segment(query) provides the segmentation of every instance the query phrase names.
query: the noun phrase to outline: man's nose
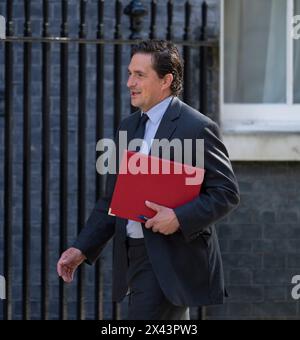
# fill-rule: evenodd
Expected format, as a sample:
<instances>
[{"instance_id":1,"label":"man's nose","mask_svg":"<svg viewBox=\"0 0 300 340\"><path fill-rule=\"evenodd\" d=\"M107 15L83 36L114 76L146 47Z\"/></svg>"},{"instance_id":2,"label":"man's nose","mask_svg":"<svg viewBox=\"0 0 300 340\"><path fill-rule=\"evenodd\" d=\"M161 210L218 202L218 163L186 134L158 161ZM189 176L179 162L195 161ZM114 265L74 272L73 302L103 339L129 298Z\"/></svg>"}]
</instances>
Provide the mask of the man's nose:
<instances>
[{"instance_id":1,"label":"man's nose","mask_svg":"<svg viewBox=\"0 0 300 340\"><path fill-rule=\"evenodd\" d=\"M128 79L127 83L127 87L130 88L135 86L135 82L132 76L129 76Z\"/></svg>"}]
</instances>

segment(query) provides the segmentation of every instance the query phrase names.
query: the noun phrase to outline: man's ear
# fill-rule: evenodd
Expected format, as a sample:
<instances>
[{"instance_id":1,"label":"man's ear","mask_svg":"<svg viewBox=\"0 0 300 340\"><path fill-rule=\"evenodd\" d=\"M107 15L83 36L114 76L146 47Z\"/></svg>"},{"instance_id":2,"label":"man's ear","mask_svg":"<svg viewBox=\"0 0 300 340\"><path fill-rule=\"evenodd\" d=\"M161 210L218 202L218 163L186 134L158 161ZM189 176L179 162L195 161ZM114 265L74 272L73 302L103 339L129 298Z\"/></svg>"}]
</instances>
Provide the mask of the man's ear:
<instances>
[{"instance_id":1,"label":"man's ear","mask_svg":"<svg viewBox=\"0 0 300 340\"><path fill-rule=\"evenodd\" d=\"M173 75L170 73L168 74L166 74L163 79L162 87L162 91L163 90L170 88L172 83L174 79Z\"/></svg>"}]
</instances>

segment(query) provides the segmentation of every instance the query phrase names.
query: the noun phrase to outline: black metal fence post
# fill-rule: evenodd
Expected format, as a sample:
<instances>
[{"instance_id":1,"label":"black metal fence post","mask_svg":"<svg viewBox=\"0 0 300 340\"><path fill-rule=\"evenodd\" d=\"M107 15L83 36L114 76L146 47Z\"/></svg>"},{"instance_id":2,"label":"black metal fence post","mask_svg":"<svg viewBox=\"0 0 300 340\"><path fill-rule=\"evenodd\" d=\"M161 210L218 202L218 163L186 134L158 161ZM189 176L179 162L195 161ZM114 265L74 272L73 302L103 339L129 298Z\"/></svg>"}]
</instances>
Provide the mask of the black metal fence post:
<instances>
[{"instance_id":1,"label":"black metal fence post","mask_svg":"<svg viewBox=\"0 0 300 340\"><path fill-rule=\"evenodd\" d=\"M184 81L183 98L186 103L190 105L191 104L192 92L191 65L191 49L188 45L183 47L184 70ZM183 39L186 41L190 41L190 27L191 9L191 5L189 1L186 1L185 6L185 22L184 35Z\"/></svg>"},{"instance_id":2,"label":"black metal fence post","mask_svg":"<svg viewBox=\"0 0 300 340\"><path fill-rule=\"evenodd\" d=\"M208 66L207 59L207 47L205 46L201 46L200 49L200 112L206 115L208 113L207 92L207 64ZM206 41L207 16L208 6L206 2L207 1L203 1L202 6L202 19L201 32L200 41L202 42Z\"/></svg>"},{"instance_id":3,"label":"black metal fence post","mask_svg":"<svg viewBox=\"0 0 300 340\"><path fill-rule=\"evenodd\" d=\"M115 97L114 104L114 125L113 123L114 135L115 135L121 120L121 110L122 106L121 99L121 93L122 71L122 45L116 44L114 48L114 99ZM120 0L116 0L115 7L115 29L114 38L118 40L121 39L121 25L122 7L122 3ZM112 313L112 317L115 321L121 319L121 312L120 305L116 303L113 303Z\"/></svg>"},{"instance_id":4,"label":"black metal fence post","mask_svg":"<svg viewBox=\"0 0 300 340\"><path fill-rule=\"evenodd\" d=\"M97 57L96 66L96 112L96 143L104 137L104 44L98 44L96 53ZM102 262L100 257L95 266L95 319L99 320L103 320L103 281ZM104 0L98 0L98 16L97 35L97 39L104 39ZM104 196L104 184L103 177L96 173L95 194L95 200L97 201L99 198ZM95 162L98 160L96 158Z\"/></svg>"},{"instance_id":5,"label":"black metal fence post","mask_svg":"<svg viewBox=\"0 0 300 340\"><path fill-rule=\"evenodd\" d=\"M67 243L68 215L68 44L62 43L60 47L60 76L61 80L60 89L60 254L66 249ZM68 311L66 287L62 279L59 282L59 309L60 319L67 320ZM62 13L61 36L63 38L68 37L68 0L62 0L61 5Z\"/></svg>"},{"instance_id":6,"label":"black metal fence post","mask_svg":"<svg viewBox=\"0 0 300 340\"><path fill-rule=\"evenodd\" d=\"M114 95L115 99L114 112L114 136L120 123L121 117L121 109L122 105L121 100L121 93L122 71L122 45L116 44L114 48ZM116 0L115 9L115 21L116 19L114 38L118 40L122 38L121 31L121 27L122 5L122 1Z\"/></svg>"},{"instance_id":7,"label":"black metal fence post","mask_svg":"<svg viewBox=\"0 0 300 340\"><path fill-rule=\"evenodd\" d=\"M86 157L86 44L80 44L79 49L78 63L79 65L78 100L78 106L79 110L78 115L78 192L77 196L78 202L77 201L78 225L77 231L79 233L84 226L85 221L86 199L86 173L85 169ZM85 274L84 267L80 266L78 270L77 289L77 319L82 320L85 318L84 293L84 288ZM79 37L81 39L86 39L86 6L87 0L80 0L80 14Z\"/></svg>"},{"instance_id":8,"label":"black metal fence post","mask_svg":"<svg viewBox=\"0 0 300 340\"><path fill-rule=\"evenodd\" d=\"M42 182L41 205L41 247L42 251L41 258L41 317L43 320L47 320L49 315L49 209L50 201L49 197L50 191L50 114L50 70L51 44L46 42L42 43ZM43 31L42 35L46 38L50 36L49 29L49 0L43 0Z\"/></svg>"},{"instance_id":9,"label":"black metal fence post","mask_svg":"<svg viewBox=\"0 0 300 340\"><path fill-rule=\"evenodd\" d=\"M30 194L31 186L31 69L32 65L31 56L31 49L32 47L30 42L24 42L24 69L23 92L23 108L24 112L23 131L23 318L26 320L30 319L30 262L31 248L30 244L31 232L31 222L30 218L31 210L31 192ZM25 21L24 28L24 37L31 37L31 23L30 19L31 13L31 0L25 0L24 3Z\"/></svg>"},{"instance_id":10,"label":"black metal fence post","mask_svg":"<svg viewBox=\"0 0 300 340\"><path fill-rule=\"evenodd\" d=\"M13 116L13 42L5 42L5 151L4 178L5 176L4 193L5 197L4 204L4 273L6 281L6 299L3 304L4 308L4 319L11 320L13 315L12 306L12 239L13 229L12 231L13 213L13 131L14 127ZM7 2L7 11L6 36L10 37L14 35L13 24L13 0Z\"/></svg>"},{"instance_id":11,"label":"black metal fence post","mask_svg":"<svg viewBox=\"0 0 300 340\"><path fill-rule=\"evenodd\" d=\"M172 39L173 41L173 17L174 5L172 0L168 0L167 7L167 32L166 39L171 41Z\"/></svg>"},{"instance_id":12,"label":"black metal fence post","mask_svg":"<svg viewBox=\"0 0 300 340\"><path fill-rule=\"evenodd\" d=\"M151 39L155 39L157 38L156 27L157 8L157 2L156 0L152 0L151 3L151 21L149 37Z\"/></svg>"},{"instance_id":13,"label":"black metal fence post","mask_svg":"<svg viewBox=\"0 0 300 340\"><path fill-rule=\"evenodd\" d=\"M205 115L207 115L208 111L208 98L207 94L208 92L207 85L208 87L207 80L207 46L201 46L200 49L200 96L199 94L200 100L200 106L199 111ZM203 1L202 6L202 19L201 32L200 41L204 42L206 39L207 16L208 6L206 2L207 1ZM205 307L198 307L198 319L203 321L205 312Z\"/></svg>"}]
</instances>

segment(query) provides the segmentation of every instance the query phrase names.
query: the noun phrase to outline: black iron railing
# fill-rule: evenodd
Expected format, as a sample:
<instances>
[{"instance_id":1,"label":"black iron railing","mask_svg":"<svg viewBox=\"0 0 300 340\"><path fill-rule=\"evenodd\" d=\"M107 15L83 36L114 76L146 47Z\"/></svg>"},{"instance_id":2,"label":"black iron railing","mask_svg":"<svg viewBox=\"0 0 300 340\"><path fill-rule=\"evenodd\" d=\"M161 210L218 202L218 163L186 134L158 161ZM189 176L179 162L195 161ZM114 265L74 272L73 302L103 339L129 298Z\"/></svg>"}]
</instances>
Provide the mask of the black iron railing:
<instances>
[{"instance_id":1,"label":"black iron railing","mask_svg":"<svg viewBox=\"0 0 300 340\"><path fill-rule=\"evenodd\" d=\"M0 43L5 45L5 85L4 94L5 110L4 121L5 144L4 169L4 212L3 241L4 275L6 279L7 298L4 304L4 319L14 319L12 288L13 284L13 210L14 206L13 195L14 191L13 176L15 172L13 160L14 148L13 134L14 128L14 98L15 94L14 81L14 49L16 44L23 43L23 149L22 190L22 241L22 319L31 319L31 297L30 293L31 279L31 262L32 252L30 240L32 234L31 221L32 204L31 199L32 184L31 179L32 167L31 156L32 133L31 129L32 109L32 49L34 44L41 46L41 161L41 189L40 198L41 220L41 250L40 263L41 291L40 318L49 319L50 291L49 283L50 261L50 200L51 187L50 183L51 143L51 85L54 80L60 84L60 102L59 107L60 123L59 158L60 162L59 175L59 249L61 253L68 247L68 186L69 166L68 162L69 128L68 112L69 106L69 57L71 44L78 46L78 90L77 103L78 107L77 128L77 209L78 233L84 225L86 217L86 199L87 189L86 185L87 109L87 62L89 45L96 45L95 76L96 80L95 121L95 142L104 137L104 99L106 95L105 86L105 48L109 45L113 45L113 94L114 100L113 131L117 129L121 119L122 105L122 59L124 48L138 42L143 31L143 19L150 13L149 38L158 38L157 1L152 0L148 9L141 1L115 1L114 39L105 39L104 15L105 1L101 0L97 1L97 22L95 37L87 36L87 10L90 3L86 0L78 1L79 20L77 37L69 36L69 4L67 0L61 0L61 24L59 37L51 36L51 23L49 19L49 0L41 2L42 36L33 36L32 31L31 0L24 0L24 36L16 36L14 30L14 11L15 1L9 0L6 4L6 39ZM195 86L192 82L192 76L196 69L194 65L195 61L192 57L192 51L196 50L199 76L198 90L200 111L206 114L208 109L208 99L207 74L210 50L218 47L217 40L208 40L206 32L207 14L207 4L203 0L202 9L202 18L199 18L201 35L198 39L192 38L191 16L192 7L189 1L185 1L184 22L184 33L182 39L174 38L174 1L167 1L167 25L165 38L172 40L183 48L183 55L185 62L183 100L188 103L192 102L192 90ZM102 264L99 260L95 267L94 294L94 318L103 320L103 289ZM77 280L77 319L86 319L85 303L85 269L80 268ZM68 319L68 298L65 284L59 280L58 315L60 319ZM53 79L51 71L51 54L54 44L59 44L60 54L60 72L59 79ZM124 14L130 17L130 38L124 39L122 32L121 20ZM102 176L96 176L94 196L96 200L104 194L104 185ZM121 317L120 305L113 305L112 319L117 319Z\"/></svg>"}]
</instances>

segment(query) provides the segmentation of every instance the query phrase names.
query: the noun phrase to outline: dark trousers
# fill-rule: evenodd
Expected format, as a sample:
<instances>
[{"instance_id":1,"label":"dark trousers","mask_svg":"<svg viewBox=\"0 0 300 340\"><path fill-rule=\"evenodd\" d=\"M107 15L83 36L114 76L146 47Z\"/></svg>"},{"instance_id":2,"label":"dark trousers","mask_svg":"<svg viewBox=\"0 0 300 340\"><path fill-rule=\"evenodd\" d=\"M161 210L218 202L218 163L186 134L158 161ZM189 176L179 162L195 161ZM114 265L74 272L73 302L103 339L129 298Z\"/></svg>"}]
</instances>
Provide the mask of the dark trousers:
<instances>
[{"instance_id":1,"label":"dark trousers","mask_svg":"<svg viewBox=\"0 0 300 340\"><path fill-rule=\"evenodd\" d=\"M127 280L129 288L129 295L128 318L130 320L189 320L189 311L188 307L182 306L176 306L167 300L162 291L156 278L147 254L144 239L138 239L128 238L127 240L128 258L129 266L127 274Z\"/></svg>"}]
</instances>

